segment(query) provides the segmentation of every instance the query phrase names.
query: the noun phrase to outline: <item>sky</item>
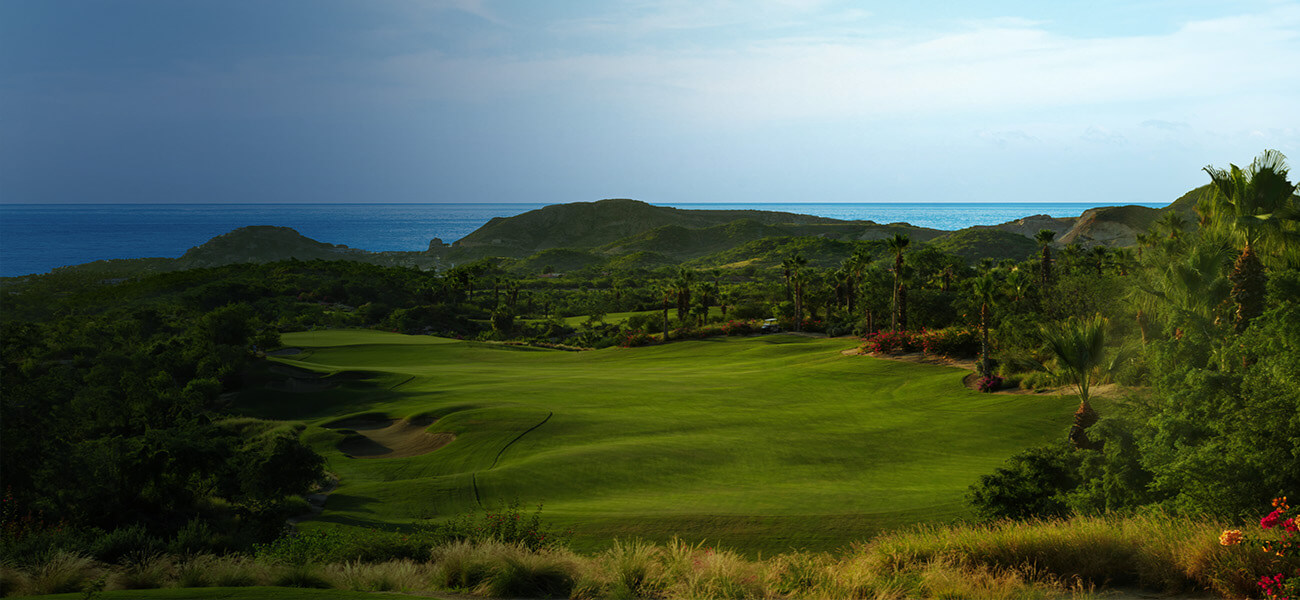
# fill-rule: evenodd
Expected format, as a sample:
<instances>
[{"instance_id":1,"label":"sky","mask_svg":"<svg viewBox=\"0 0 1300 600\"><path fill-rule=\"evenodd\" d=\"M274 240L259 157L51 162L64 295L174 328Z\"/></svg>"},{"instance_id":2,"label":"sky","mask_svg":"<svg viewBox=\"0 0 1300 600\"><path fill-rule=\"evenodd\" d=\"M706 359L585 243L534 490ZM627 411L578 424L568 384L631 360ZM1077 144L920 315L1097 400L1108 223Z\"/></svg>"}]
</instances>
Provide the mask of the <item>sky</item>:
<instances>
[{"instance_id":1,"label":"sky","mask_svg":"<svg viewBox=\"0 0 1300 600\"><path fill-rule=\"evenodd\" d=\"M1047 2L854 2L831 0L355 0L0 0L0 203L567 202L629 197L663 205L699 202L1167 202L1208 181L1201 167L1248 163L1264 149L1278 149L1300 165L1300 0L1107 0Z\"/></svg>"}]
</instances>

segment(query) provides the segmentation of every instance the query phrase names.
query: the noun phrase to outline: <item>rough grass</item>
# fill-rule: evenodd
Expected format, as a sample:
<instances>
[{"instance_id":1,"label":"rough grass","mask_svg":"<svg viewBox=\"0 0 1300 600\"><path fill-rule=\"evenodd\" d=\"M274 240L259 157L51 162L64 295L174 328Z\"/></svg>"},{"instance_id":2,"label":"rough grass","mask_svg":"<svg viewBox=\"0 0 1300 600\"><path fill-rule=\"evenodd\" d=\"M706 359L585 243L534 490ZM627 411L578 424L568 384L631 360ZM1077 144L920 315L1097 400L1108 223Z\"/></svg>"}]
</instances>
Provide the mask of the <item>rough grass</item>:
<instances>
[{"instance_id":1,"label":"rough grass","mask_svg":"<svg viewBox=\"0 0 1300 600\"><path fill-rule=\"evenodd\" d=\"M1156 593L1183 594L1211 591L1223 597L1244 597L1255 593L1254 580L1271 569L1266 555L1254 548L1218 546L1217 538L1226 523L1156 514L1132 517L1079 517L1063 521L1006 522L988 525L926 526L886 534L838 553L792 552L755 560L730 550L678 540L663 545L637 541L620 541L601 553L582 555L565 550L532 551L499 542L458 542L435 548L428 561L393 560L388 562L289 566L222 557L197 557L185 560L156 557L138 564L104 566L79 556L62 554L27 570L3 569L6 594L20 595L79 590L88 582L105 577L111 590L122 585L124 575L146 567L164 575L133 580L157 587L188 587L217 580L215 576L192 577L186 570L202 566L214 572L233 568L260 574L246 585L319 585L340 590L434 592L452 590L486 597L612 599L643 598L707 599L979 598L1018 599L1090 597L1112 586L1136 587Z\"/></svg>"},{"instance_id":2,"label":"rough grass","mask_svg":"<svg viewBox=\"0 0 1300 600\"><path fill-rule=\"evenodd\" d=\"M968 516L962 495L970 484L1020 450L1065 435L1075 403L1068 398L982 395L964 388L960 369L842 356L855 342L782 335L693 341L651 347L583 352L517 351L494 345L364 331L316 331L284 335L284 343L307 351L275 361L327 374L339 384L327 390L297 394L271 390L245 392L238 404L247 415L308 423L304 438L326 457L341 483L321 516L304 526L406 526L424 516L442 519L517 498L527 505L545 504L546 518L575 532L574 548L601 551L615 538L641 538L663 544L676 537L770 555L795 548L828 550L886 529L919 522L940 522ZM346 434L322 427L360 413L398 419L424 415L437 418L427 431L453 433L456 441L430 454L397 459L357 460L346 457L337 447Z\"/></svg>"}]
</instances>

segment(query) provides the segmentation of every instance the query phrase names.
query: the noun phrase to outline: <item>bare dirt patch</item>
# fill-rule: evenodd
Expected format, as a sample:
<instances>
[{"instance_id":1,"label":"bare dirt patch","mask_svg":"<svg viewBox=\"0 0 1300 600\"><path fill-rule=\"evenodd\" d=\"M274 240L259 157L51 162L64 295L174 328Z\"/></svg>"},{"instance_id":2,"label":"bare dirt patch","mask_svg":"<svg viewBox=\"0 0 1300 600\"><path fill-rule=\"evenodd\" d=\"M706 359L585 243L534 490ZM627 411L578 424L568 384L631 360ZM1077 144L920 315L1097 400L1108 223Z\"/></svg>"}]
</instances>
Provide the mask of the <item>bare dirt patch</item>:
<instances>
[{"instance_id":1,"label":"bare dirt patch","mask_svg":"<svg viewBox=\"0 0 1300 600\"><path fill-rule=\"evenodd\" d=\"M432 452L450 443L456 438L452 433L429 433L426 428L436 420L427 416L413 419L386 419L378 418L352 419L331 423L327 428L345 430L352 434L338 444L338 448L351 458L401 458L417 456Z\"/></svg>"}]
</instances>

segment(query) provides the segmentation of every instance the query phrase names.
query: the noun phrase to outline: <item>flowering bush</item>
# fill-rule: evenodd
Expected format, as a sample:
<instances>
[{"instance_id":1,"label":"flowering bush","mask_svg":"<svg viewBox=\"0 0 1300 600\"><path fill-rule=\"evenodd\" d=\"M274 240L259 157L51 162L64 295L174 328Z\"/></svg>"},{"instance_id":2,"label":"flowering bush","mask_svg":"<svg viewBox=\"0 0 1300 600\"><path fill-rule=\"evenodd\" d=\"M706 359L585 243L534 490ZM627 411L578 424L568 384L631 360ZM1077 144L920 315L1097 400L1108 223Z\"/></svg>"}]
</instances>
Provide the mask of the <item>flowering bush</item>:
<instances>
[{"instance_id":1,"label":"flowering bush","mask_svg":"<svg viewBox=\"0 0 1300 600\"><path fill-rule=\"evenodd\" d=\"M620 341L619 346L627 348L644 346L650 344L653 340L646 332L639 330L634 330L626 333Z\"/></svg>"},{"instance_id":2,"label":"flowering bush","mask_svg":"<svg viewBox=\"0 0 1300 600\"><path fill-rule=\"evenodd\" d=\"M1258 585L1265 597L1271 600L1300 600L1300 566L1297 553L1300 548L1300 526L1296 522L1296 517L1300 515L1300 511L1289 506L1286 496L1273 499L1272 505L1274 510L1260 520L1260 527L1263 532L1258 536L1248 535L1239 530L1224 530L1220 536L1219 543L1225 546L1244 544L1258 545L1262 551L1275 556L1273 569L1280 572L1261 576Z\"/></svg>"},{"instance_id":3,"label":"flowering bush","mask_svg":"<svg viewBox=\"0 0 1300 600\"><path fill-rule=\"evenodd\" d=\"M980 392L991 393L1001 388L1003 383L1002 378L996 375L989 375L978 379L977 386Z\"/></svg>"},{"instance_id":4,"label":"flowering bush","mask_svg":"<svg viewBox=\"0 0 1300 600\"><path fill-rule=\"evenodd\" d=\"M891 331L883 331L868 336L865 340L864 349L872 353L893 354L898 354L918 351L921 345L915 334L905 331L895 332Z\"/></svg>"},{"instance_id":5,"label":"flowering bush","mask_svg":"<svg viewBox=\"0 0 1300 600\"><path fill-rule=\"evenodd\" d=\"M956 327L951 327L937 330L924 331L918 336L923 350L926 354L946 356L956 358L969 358L978 355L980 350L980 339L978 333L971 329Z\"/></svg>"}]
</instances>

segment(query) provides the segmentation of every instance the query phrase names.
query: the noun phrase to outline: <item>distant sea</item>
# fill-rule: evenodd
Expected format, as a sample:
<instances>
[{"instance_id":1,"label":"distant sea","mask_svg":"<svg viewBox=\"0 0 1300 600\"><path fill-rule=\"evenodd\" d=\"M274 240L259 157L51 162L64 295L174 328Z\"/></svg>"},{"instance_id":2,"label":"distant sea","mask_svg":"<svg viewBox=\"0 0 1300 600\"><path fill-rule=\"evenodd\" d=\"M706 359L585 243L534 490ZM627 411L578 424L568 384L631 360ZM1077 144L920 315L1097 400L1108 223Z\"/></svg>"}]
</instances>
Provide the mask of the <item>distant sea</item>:
<instances>
[{"instance_id":1,"label":"distant sea","mask_svg":"<svg viewBox=\"0 0 1300 600\"><path fill-rule=\"evenodd\" d=\"M0 277L46 272L53 268L104 259L152 257L178 257L190 248L244 225L270 225L290 227L315 240L373 251L424 251L433 237L449 243L464 237L492 218L513 216L545 206L544 204L170 204L0 204ZM1041 213L1056 217L1075 216L1099 204L1083 203L828 203L684 204L663 205L685 209L758 210L791 212L847 220L869 220L881 223L904 222L933 229L954 230L976 225L993 225ZM1165 204L1146 204L1158 208Z\"/></svg>"}]
</instances>

